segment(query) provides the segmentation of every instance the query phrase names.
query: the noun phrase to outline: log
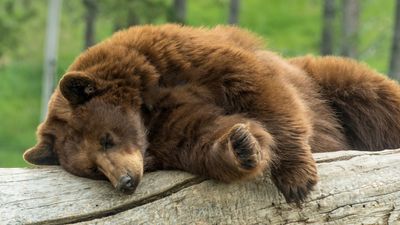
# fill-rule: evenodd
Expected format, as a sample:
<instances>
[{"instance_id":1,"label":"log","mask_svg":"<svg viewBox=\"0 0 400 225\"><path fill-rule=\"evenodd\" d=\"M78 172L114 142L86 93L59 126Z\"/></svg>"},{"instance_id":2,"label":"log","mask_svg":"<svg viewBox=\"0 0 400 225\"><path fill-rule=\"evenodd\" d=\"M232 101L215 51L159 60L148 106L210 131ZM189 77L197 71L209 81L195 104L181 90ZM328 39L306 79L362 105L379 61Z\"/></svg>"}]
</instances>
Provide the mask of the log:
<instances>
[{"instance_id":1,"label":"log","mask_svg":"<svg viewBox=\"0 0 400 225\"><path fill-rule=\"evenodd\" d=\"M63 224L67 223L88 224L400 224L400 149L375 152L345 151L313 154L318 164L320 181L310 196L300 208L295 205L287 204L267 176L254 181L228 184L202 178L184 172L174 171L160 171L146 174L134 195L125 195L114 190L107 181L95 181L70 175L58 167L0 169L0 224Z\"/></svg>"}]
</instances>

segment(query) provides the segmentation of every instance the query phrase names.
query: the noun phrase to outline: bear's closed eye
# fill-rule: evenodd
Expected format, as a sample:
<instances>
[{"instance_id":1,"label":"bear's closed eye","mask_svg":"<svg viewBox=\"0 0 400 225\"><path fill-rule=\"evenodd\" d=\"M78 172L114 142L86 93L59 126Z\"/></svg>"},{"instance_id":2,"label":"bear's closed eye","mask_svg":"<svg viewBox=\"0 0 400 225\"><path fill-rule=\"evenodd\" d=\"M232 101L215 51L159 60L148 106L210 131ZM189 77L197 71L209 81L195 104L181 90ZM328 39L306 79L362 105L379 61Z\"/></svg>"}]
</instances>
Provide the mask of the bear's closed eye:
<instances>
[{"instance_id":1,"label":"bear's closed eye","mask_svg":"<svg viewBox=\"0 0 400 225\"><path fill-rule=\"evenodd\" d=\"M115 146L115 144L112 137L109 133L107 133L102 137L100 139L100 145L102 146L103 150L106 150L111 148Z\"/></svg>"}]
</instances>

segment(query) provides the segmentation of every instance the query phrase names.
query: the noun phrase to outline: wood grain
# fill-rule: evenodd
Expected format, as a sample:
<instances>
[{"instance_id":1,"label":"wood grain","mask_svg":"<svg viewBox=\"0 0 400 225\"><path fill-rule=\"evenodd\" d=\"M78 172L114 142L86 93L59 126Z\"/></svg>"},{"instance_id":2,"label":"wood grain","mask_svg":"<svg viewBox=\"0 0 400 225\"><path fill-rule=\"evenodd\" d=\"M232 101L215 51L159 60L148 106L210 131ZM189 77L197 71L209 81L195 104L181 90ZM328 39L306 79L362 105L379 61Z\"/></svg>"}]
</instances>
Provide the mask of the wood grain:
<instances>
[{"instance_id":1,"label":"wood grain","mask_svg":"<svg viewBox=\"0 0 400 225\"><path fill-rule=\"evenodd\" d=\"M0 224L63 224L67 223L90 224L400 224L400 149L375 152L346 151L314 154L318 164L320 181L312 194L300 208L293 205L288 205L267 176L251 182L225 184L201 178L179 171L162 171L146 174L134 195L126 195L116 192L108 182L90 180L73 176L56 167L48 167L32 169L0 169Z\"/></svg>"}]
</instances>

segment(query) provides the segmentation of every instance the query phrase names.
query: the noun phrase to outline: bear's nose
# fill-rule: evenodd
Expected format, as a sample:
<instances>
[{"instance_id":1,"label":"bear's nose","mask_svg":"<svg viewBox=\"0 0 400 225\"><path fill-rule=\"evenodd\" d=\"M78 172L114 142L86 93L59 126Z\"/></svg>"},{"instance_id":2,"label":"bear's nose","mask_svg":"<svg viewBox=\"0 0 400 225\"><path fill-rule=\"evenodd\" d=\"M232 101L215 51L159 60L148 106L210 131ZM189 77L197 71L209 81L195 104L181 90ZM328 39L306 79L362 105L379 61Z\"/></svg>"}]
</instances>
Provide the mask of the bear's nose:
<instances>
[{"instance_id":1,"label":"bear's nose","mask_svg":"<svg viewBox=\"0 0 400 225\"><path fill-rule=\"evenodd\" d=\"M127 194L133 193L136 188L137 184L136 184L134 179L130 176L128 175L124 175L120 177L119 182L117 189L125 193L129 193Z\"/></svg>"}]
</instances>

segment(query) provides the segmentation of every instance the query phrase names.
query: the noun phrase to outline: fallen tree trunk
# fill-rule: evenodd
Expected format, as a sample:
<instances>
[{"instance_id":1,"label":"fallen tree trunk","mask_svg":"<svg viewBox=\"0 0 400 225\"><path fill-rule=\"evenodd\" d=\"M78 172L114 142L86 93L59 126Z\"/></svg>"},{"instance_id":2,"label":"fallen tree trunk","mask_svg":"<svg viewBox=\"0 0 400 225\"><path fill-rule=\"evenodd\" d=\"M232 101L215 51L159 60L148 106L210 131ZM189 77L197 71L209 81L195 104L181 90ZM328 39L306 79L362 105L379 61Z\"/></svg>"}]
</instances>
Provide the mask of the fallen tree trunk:
<instances>
[{"instance_id":1,"label":"fallen tree trunk","mask_svg":"<svg viewBox=\"0 0 400 225\"><path fill-rule=\"evenodd\" d=\"M129 196L116 192L108 182L90 180L73 176L56 167L49 167L34 169L0 169L0 224L63 224L67 223L90 224L232 224L400 224L400 149L377 152L366 152L348 151L314 154L318 164L320 182L301 208L286 203L268 177L251 182L239 183L229 185L196 177L187 173L175 171L163 171L146 174L135 194Z\"/></svg>"}]
</instances>

